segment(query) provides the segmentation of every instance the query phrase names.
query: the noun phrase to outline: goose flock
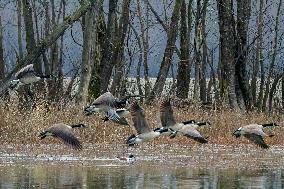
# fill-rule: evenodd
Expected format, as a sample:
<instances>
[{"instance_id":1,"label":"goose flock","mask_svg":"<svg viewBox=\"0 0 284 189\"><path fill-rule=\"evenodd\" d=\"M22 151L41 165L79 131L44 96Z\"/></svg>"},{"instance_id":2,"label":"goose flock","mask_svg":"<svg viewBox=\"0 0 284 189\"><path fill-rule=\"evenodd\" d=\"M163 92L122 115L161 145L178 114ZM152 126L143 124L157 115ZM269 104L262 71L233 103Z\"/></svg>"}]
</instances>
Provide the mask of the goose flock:
<instances>
[{"instance_id":1,"label":"goose flock","mask_svg":"<svg viewBox=\"0 0 284 189\"><path fill-rule=\"evenodd\" d=\"M161 136L167 136L171 138L179 136L183 136L196 141L202 144L208 143L207 137L206 139L197 129L202 126L211 126L210 122L206 121L202 121L190 120L179 122L175 120L170 98L165 98L160 104L160 118L161 126L152 130L147 122L145 113L137 101L133 100L129 106L129 98L138 96L129 96L123 99L115 98L110 92L106 92L93 101L90 105L85 108L83 112L87 117L95 113L103 113L104 115L101 121L111 121L117 124L124 125L130 125L126 118L129 113L132 118L133 126L136 131L136 135L134 134L128 137L125 143L130 146L139 144L159 138ZM63 123L55 124L39 134L40 140L51 136L61 140L66 144L71 146L74 150L82 150L82 145L72 131L73 128L88 128L85 124L68 125ZM268 135L264 133L263 128L273 126L279 126L275 123L267 123L263 124L250 124L239 128L232 133L237 138L243 136L262 148L265 149L270 147L264 141L264 137L271 137L274 135ZM19 85L25 85L37 82L51 76L42 76L36 73L33 67L33 63L21 69L15 74L13 79L10 84L10 88L14 89Z\"/></svg>"}]
</instances>

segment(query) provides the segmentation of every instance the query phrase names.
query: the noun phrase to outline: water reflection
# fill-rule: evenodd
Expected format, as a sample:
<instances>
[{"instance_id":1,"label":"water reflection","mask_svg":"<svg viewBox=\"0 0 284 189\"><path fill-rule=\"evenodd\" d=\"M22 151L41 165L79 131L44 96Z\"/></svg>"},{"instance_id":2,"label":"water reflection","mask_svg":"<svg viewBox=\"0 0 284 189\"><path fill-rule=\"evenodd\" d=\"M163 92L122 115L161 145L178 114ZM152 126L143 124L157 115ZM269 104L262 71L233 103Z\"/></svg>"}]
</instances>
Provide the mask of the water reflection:
<instances>
[{"instance_id":1,"label":"water reflection","mask_svg":"<svg viewBox=\"0 0 284 189\"><path fill-rule=\"evenodd\" d=\"M0 166L0 188L33 188L37 187L42 188L122 188L130 189L137 188L198 188L208 188L212 189L219 188L282 188L283 179L282 174L283 170L279 169L265 170L251 170L219 169L215 168L209 169L201 169L185 167L162 167L139 164L129 165L103 166L89 165L87 166L62 163L52 164L17 164Z\"/></svg>"}]
</instances>

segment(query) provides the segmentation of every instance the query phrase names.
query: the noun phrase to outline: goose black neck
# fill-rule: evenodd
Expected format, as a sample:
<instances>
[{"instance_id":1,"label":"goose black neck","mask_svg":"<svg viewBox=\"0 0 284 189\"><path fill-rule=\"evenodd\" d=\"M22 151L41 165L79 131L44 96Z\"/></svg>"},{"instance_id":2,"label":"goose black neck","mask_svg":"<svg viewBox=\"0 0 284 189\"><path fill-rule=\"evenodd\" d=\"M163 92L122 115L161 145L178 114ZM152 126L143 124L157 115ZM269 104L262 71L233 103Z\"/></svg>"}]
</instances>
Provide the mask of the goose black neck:
<instances>
[{"instance_id":1,"label":"goose black neck","mask_svg":"<svg viewBox=\"0 0 284 189\"><path fill-rule=\"evenodd\" d=\"M182 122L184 125L189 124L193 124L197 122L194 120L189 120L187 121Z\"/></svg>"},{"instance_id":2,"label":"goose black neck","mask_svg":"<svg viewBox=\"0 0 284 189\"><path fill-rule=\"evenodd\" d=\"M52 76L50 75L43 75L39 77L43 79L46 78L50 78Z\"/></svg>"},{"instance_id":3,"label":"goose black neck","mask_svg":"<svg viewBox=\"0 0 284 189\"><path fill-rule=\"evenodd\" d=\"M197 124L198 126L202 126L207 124L207 122L198 122Z\"/></svg>"},{"instance_id":4,"label":"goose black neck","mask_svg":"<svg viewBox=\"0 0 284 189\"><path fill-rule=\"evenodd\" d=\"M122 99L120 100L116 100L116 106L117 108L121 108L125 107L126 103L127 103L127 99Z\"/></svg>"},{"instance_id":5,"label":"goose black neck","mask_svg":"<svg viewBox=\"0 0 284 189\"><path fill-rule=\"evenodd\" d=\"M81 127L81 124L75 124L70 126L73 128L77 128L76 127L78 128Z\"/></svg>"},{"instance_id":6,"label":"goose black neck","mask_svg":"<svg viewBox=\"0 0 284 189\"><path fill-rule=\"evenodd\" d=\"M41 132L38 137L40 137L40 139L44 139L46 136L47 131L43 131L45 132Z\"/></svg>"},{"instance_id":7,"label":"goose black neck","mask_svg":"<svg viewBox=\"0 0 284 189\"><path fill-rule=\"evenodd\" d=\"M265 123L267 124L262 124L263 127L274 126L279 126L275 123Z\"/></svg>"},{"instance_id":8,"label":"goose black neck","mask_svg":"<svg viewBox=\"0 0 284 189\"><path fill-rule=\"evenodd\" d=\"M126 144L131 144L131 141L136 137L133 133L132 135L130 135L126 141Z\"/></svg>"}]
</instances>

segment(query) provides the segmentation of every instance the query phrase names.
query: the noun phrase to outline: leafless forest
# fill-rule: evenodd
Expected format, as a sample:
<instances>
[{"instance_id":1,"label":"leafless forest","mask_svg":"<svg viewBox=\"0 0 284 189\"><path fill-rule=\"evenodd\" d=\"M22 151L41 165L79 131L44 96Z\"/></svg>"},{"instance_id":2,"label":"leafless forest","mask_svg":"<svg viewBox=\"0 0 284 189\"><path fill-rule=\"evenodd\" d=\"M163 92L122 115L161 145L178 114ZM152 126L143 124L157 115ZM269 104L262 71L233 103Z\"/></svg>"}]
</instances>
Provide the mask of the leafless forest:
<instances>
[{"instance_id":1,"label":"leafless forest","mask_svg":"<svg viewBox=\"0 0 284 189\"><path fill-rule=\"evenodd\" d=\"M11 79L14 73L24 66L32 63L38 73L53 76L32 86L23 86L17 89L20 105L25 106L31 102L36 105L42 98L48 104L56 105L68 102L73 102L83 106L89 101L108 90L116 96L131 95L128 78L132 77L138 92L146 103L150 103L161 97L165 88L167 78L174 78L172 84L166 94L192 103L196 103L216 108L226 106L236 110L245 111L280 111L284 105L284 49L284 6L282 0L212 0L111 0L107 1L83 0L79 1L55 0L1 0L0 7L0 84L2 101L11 101L11 90L7 89L7 84ZM74 95L71 90L79 77L78 89ZM69 78L70 82L64 83L64 78ZM194 95L189 98L189 89ZM153 77L157 78L154 82L150 81Z\"/></svg>"}]
</instances>

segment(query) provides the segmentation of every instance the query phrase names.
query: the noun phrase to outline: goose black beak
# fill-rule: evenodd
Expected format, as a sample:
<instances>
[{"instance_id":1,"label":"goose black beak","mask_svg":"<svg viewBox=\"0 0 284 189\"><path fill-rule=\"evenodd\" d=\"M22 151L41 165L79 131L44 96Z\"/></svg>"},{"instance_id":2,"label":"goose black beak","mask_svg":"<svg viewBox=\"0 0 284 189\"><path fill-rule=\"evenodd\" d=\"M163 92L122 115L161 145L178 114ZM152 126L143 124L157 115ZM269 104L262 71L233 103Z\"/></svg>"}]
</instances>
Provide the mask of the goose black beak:
<instances>
[{"instance_id":1,"label":"goose black beak","mask_svg":"<svg viewBox=\"0 0 284 189\"><path fill-rule=\"evenodd\" d=\"M47 136L45 135L46 133L46 132L42 132L37 136L41 138L39 139L43 139Z\"/></svg>"},{"instance_id":2,"label":"goose black beak","mask_svg":"<svg viewBox=\"0 0 284 189\"><path fill-rule=\"evenodd\" d=\"M93 113L91 112L89 107L86 107L83 112L83 113L85 116L89 116Z\"/></svg>"},{"instance_id":3,"label":"goose black beak","mask_svg":"<svg viewBox=\"0 0 284 189\"><path fill-rule=\"evenodd\" d=\"M132 143L134 146L133 141L134 140L136 136L133 134L130 136L129 136L126 142L127 145L128 143L129 147Z\"/></svg>"}]
</instances>

